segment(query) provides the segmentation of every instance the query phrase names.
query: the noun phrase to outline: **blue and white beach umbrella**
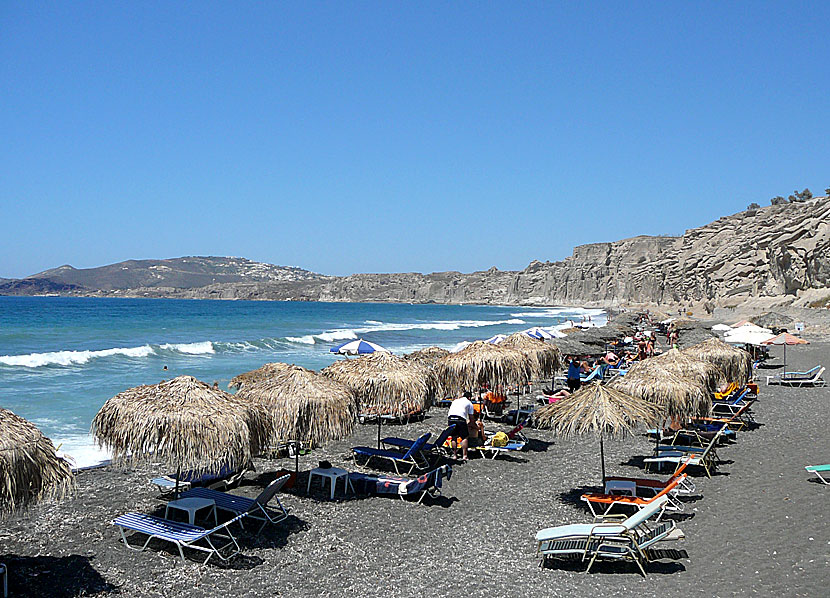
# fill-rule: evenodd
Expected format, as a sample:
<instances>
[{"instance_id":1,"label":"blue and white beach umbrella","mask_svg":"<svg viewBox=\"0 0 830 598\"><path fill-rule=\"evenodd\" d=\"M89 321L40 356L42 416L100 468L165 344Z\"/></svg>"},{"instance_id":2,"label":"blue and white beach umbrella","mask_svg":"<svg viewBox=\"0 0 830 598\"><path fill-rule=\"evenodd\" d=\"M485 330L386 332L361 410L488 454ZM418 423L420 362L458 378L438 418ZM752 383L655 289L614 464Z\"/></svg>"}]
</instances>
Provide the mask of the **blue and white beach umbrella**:
<instances>
[{"instance_id":1,"label":"blue and white beach umbrella","mask_svg":"<svg viewBox=\"0 0 830 598\"><path fill-rule=\"evenodd\" d=\"M564 337L564 334L554 329L546 329L538 327L533 327L521 332L531 338L535 338L541 340L547 340Z\"/></svg>"},{"instance_id":2,"label":"blue and white beach umbrella","mask_svg":"<svg viewBox=\"0 0 830 598\"><path fill-rule=\"evenodd\" d=\"M507 338L506 335L502 334L497 334L489 338L484 341L485 343L494 344L498 344L500 343Z\"/></svg>"},{"instance_id":3,"label":"blue and white beach umbrella","mask_svg":"<svg viewBox=\"0 0 830 598\"><path fill-rule=\"evenodd\" d=\"M377 351L385 352L389 352L389 350L377 344L361 339L350 341L330 349L330 352L345 355L356 355L373 353Z\"/></svg>"}]
</instances>

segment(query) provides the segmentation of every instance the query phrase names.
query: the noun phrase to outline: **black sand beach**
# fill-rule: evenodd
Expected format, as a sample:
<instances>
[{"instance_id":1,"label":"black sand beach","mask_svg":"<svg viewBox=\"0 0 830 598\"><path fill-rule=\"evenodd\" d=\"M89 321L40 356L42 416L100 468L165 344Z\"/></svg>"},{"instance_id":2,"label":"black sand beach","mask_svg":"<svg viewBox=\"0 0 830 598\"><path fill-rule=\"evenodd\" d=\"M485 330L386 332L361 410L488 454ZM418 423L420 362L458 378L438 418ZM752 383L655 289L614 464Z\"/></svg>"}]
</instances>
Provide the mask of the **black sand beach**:
<instances>
[{"instance_id":1,"label":"black sand beach","mask_svg":"<svg viewBox=\"0 0 830 598\"><path fill-rule=\"evenodd\" d=\"M540 569L533 540L536 531L547 526L591 521L578 495L600 483L599 446L595 439L560 440L548 432L529 430L530 449L511 459L475 460L457 467L441 498L420 506L391 498L353 498L331 502L318 485L309 498L302 492L280 495L292 517L277 528L267 528L261 536L242 535L243 553L229 566L181 561L172 547L155 545L143 553L127 551L109 520L127 511L159 512L164 503L146 480L158 471L123 472L106 469L81 472L75 496L59 504L43 504L6 521L0 534L0 561L8 564L10 596L117 596L145 598L167 596L503 596L730 596L735 595L826 596L830 574L830 524L825 516L830 490L804 471L804 465L830 463L827 421L830 389L795 389L764 386L762 379L760 397L753 410L760 427L740 434L737 443L718 452L725 461L712 479L696 476L697 493L676 518L687 539L662 545L668 558L651 563L644 579L633 564L599 564L587 575L580 564ZM606 443L608 474L641 475L637 457L649 454L652 445L640 436L623 441ZM360 426L353 437L302 457L301 469L308 470L324 458L349 469L348 447L375 442L376 427ZM830 364L830 344L823 341L788 350L788 369ZM293 460L256 462L257 469L234 492L254 497L271 478L276 467L293 467ZM423 423L385 428L384 432L412 438L425 429L436 434L445 426L445 411L435 409ZM298 486L304 491L306 478L301 474ZM776 370L758 370L759 378Z\"/></svg>"}]
</instances>

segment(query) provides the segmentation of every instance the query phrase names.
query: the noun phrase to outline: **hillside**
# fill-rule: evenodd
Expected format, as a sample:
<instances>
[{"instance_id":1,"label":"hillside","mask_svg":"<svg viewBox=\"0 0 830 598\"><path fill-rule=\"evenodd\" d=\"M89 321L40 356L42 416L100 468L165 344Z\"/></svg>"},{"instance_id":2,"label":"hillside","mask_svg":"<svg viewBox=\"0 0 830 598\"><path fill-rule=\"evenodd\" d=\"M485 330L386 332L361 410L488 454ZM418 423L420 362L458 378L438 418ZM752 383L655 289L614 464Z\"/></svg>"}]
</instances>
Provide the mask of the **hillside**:
<instances>
[{"instance_id":1,"label":"hillside","mask_svg":"<svg viewBox=\"0 0 830 598\"><path fill-rule=\"evenodd\" d=\"M603 304L632 303L733 305L757 297L783 303L821 301L830 295L830 200L820 198L806 202L773 206L727 216L705 226L688 230L680 237L636 237L619 241L578 246L570 257L558 262L534 261L521 271L440 272L436 273L356 274L343 277L329 277L296 268L260 263L241 258L191 257L162 260L135 260L84 270L64 266L23 279L0 282L0 294L48 294L234 299L529 304Z\"/></svg>"},{"instance_id":2,"label":"hillside","mask_svg":"<svg viewBox=\"0 0 830 598\"><path fill-rule=\"evenodd\" d=\"M256 283L322 279L320 275L298 268L272 265L235 257L184 257L164 260L131 260L94 268L79 269L66 265L39 273L26 278L33 286L50 284L97 292L126 291L145 288L194 289L214 284Z\"/></svg>"}]
</instances>

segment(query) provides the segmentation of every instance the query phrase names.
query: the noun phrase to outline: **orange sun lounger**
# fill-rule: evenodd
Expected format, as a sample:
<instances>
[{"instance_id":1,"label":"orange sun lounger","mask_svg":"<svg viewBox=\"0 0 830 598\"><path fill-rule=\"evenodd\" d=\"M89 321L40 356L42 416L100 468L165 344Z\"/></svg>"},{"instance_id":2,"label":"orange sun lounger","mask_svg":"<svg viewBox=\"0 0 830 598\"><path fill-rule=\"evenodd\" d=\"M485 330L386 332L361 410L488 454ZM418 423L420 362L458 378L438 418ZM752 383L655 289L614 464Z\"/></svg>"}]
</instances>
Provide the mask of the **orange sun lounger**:
<instances>
[{"instance_id":1,"label":"orange sun lounger","mask_svg":"<svg viewBox=\"0 0 830 598\"><path fill-rule=\"evenodd\" d=\"M675 511L683 511L683 505L674 495L678 485L687 478L687 474L683 473L677 476L653 497L646 498L634 496L599 494L591 493L582 495L581 499L587 503L596 520L608 517L615 506L634 507L641 509L647 507L662 496L667 496L666 510ZM597 511L604 506L604 511Z\"/></svg>"}]
</instances>

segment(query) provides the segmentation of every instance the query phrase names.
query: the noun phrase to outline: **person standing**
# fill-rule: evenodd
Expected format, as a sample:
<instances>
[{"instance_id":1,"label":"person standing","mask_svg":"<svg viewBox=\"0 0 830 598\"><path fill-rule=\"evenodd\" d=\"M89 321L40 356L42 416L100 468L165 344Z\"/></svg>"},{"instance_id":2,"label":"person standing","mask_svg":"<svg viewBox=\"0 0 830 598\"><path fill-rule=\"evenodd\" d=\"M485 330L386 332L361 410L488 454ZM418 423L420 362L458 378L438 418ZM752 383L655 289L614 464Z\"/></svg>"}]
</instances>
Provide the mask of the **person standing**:
<instances>
[{"instance_id":1,"label":"person standing","mask_svg":"<svg viewBox=\"0 0 830 598\"><path fill-rule=\"evenodd\" d=\"M570 392L574 392L581 387L581 373L584 368L583 363L578 358L574 357L569 364L567 375L567 382Z\"/></svg>"},{"instance_id":2,"label":"person standing","mask_svg":"<svg viewBox=\"0 0 830 598\"><path fill-rule=\"evenodd\" d=\"M472 392L466 391L463 396L455 399L451 404L448 414L448 426L452 426L454 429L451 435L451 445L453 450L454 458L458 460L457 446L459 437L461 440L462 458L464 461L468 460L469 434L470 426L475 425L475 410L471 400Z\"/></svg>"}]
</instances>

